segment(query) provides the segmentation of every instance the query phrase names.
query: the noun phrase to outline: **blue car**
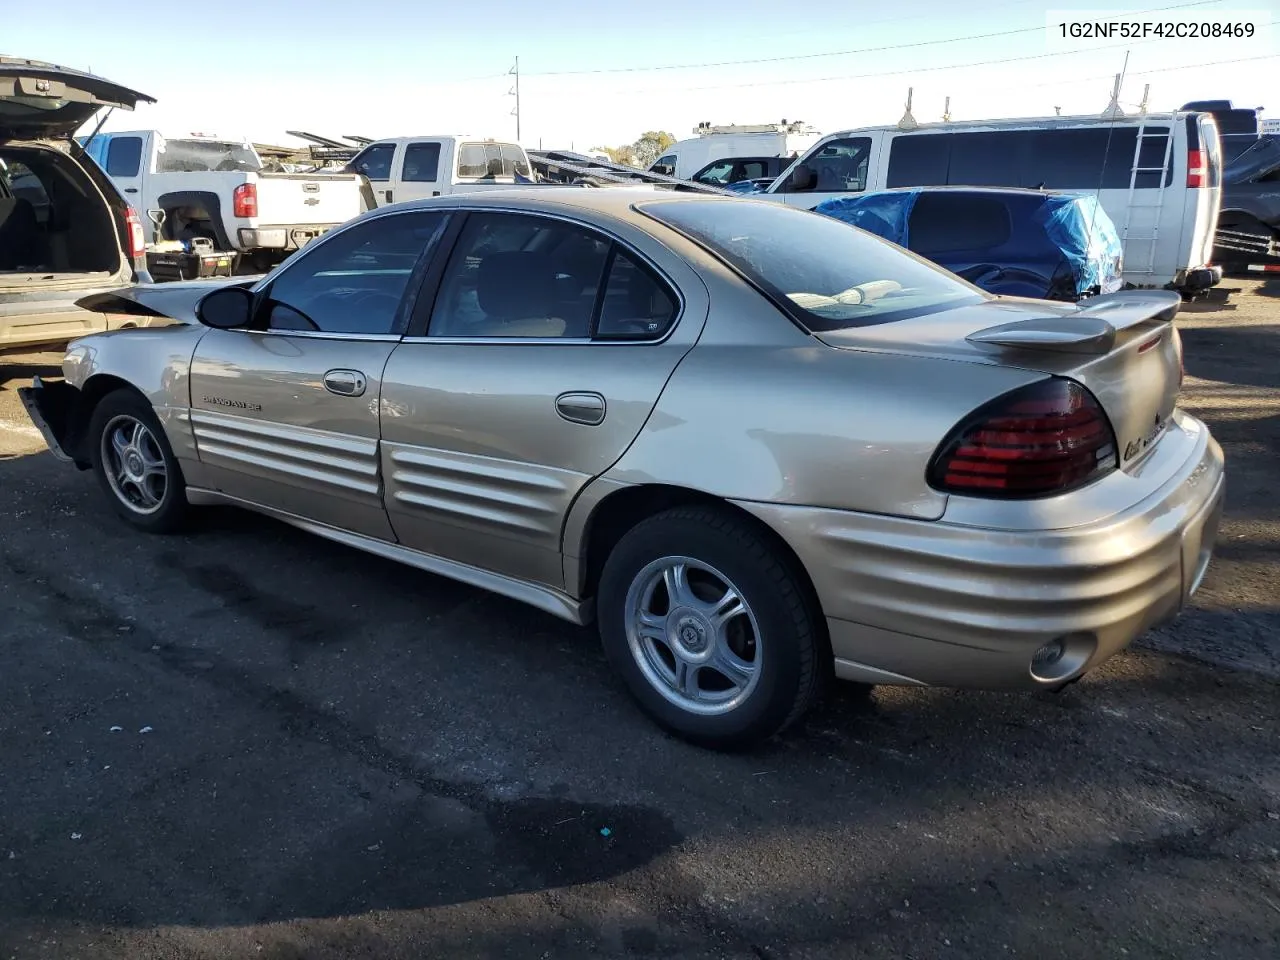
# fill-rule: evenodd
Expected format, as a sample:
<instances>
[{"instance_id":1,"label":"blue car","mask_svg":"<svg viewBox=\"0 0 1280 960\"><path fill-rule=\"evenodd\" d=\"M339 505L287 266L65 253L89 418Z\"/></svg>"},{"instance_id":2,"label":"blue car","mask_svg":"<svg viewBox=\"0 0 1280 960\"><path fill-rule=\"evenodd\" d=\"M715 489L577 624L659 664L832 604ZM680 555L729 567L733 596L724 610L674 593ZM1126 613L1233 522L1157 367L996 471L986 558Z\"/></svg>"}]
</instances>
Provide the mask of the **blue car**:
<instances>
[{"instance_id":1,"label":"blue car","mask_svg":"<svg viewBox=\"0 0 1280 960\"><path fill-rule=\"evenodd\" d=\"M1114 223L1092 195L1008 188L942 186L881 191L829 200L817 205L815 211L872 232L930 260L991 293L1074 302L1089 296L1114 292L1122 287L1122 244Z\"/></svg>"}]
</instances>

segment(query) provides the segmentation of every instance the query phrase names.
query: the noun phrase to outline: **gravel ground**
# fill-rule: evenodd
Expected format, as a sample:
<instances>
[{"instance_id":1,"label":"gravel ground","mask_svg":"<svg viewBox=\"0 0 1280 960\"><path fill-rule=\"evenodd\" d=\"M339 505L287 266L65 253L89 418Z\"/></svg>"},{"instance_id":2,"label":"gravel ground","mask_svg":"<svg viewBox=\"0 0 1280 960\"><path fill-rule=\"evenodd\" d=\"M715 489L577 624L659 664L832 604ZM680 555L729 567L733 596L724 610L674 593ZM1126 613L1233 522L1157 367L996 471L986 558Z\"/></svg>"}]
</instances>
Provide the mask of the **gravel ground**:
<instances>
[{"instance_id":1,"label":"gravel ground","mask_svg":"<svg viewBox=\"0 0 1280 960\"><path fill-rule=\"evenodd\" d=\"M1280 938L1280 577L1280 512L1273 493L1280 466L1280 282L1228 281L1229 299L1189 306L1179 319L1187 349L1186 405L1207 419L1228 453L1228 506L1216 557L1193 610L1056 697L881 689L868 701L840 691L802 728L749 755L713 755L666 738L638 715L608 671L594 637L533 610L233 511L210 511L192 536L137 536L108 515L92 478L55 462L23 415L13 390L59 358L49 353L0 358L0 958L111 958L562 957L614 956L773 958L1225 957L1275 959Z\"/></svg>"}]
</instances>

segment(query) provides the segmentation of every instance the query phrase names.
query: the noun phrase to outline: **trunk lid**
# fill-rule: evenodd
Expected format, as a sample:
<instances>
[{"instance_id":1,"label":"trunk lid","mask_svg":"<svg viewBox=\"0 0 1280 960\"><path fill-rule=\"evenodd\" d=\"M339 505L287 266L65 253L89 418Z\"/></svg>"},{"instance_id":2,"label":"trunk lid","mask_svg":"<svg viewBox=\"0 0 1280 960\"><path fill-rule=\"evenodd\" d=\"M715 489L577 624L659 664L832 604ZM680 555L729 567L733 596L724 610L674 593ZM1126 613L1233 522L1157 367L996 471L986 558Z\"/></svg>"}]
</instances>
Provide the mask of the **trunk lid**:
<instances>
[{"instance_id":1,"label":"trunk lid","mask_svg":"<svg viewBox=\"0 0 1280 960\"><path fill-rule=\"evenodd\" d=\"M1173 322L1182 301L1178 294L1166 291L1123 291L1071 305L1010 297L889 323L816 333L818 339L835 348L940 358L1017 368L1077 380L1093 394L1108 416L1116 436L1121 468L1131 471L1152 451L1167 427L1177 401L1182 379L1181 343ZM959 420L968 411L956 411Z\"/></svg>"},{"instance_id":2,"label":"trunk lid","mask_svg":"<svg viewBox=\"0 0 1280 960\"><path fill-rule=\"evenodd\" d=\"M321 224L342 223L360 214L365 209L362 194L363 179L359 174L331 173L290 174L286 173L259 173L258 178L258 222L265 224Z\"/></svg>"},{"instance_id":3,"label":"trunk lid","mask_svg":"<svg viewBox=\"0 0 1280 960\"><path fill-rule=\"evenodd\" d=\"M133 110L138 102L155 103L151 97L94 75L44 62L10 57L0 57L0 139L69 138L103 106Z\"/></svg>"}]
</instances>

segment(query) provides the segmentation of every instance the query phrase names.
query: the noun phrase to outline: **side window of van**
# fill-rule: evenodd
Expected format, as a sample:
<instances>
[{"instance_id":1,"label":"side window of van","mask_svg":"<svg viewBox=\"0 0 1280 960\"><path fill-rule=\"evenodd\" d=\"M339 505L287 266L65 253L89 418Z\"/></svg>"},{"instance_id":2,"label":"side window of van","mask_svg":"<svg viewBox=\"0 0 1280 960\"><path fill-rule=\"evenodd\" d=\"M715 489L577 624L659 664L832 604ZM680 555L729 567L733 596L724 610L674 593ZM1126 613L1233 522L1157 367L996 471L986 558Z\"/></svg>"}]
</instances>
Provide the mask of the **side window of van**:
<instances>
[{"instance_id":1,"label":"side window of van","mask_svg":"<svg viewBox=\"0 0 1280 960\"><path fill-rule=\"evenodd\" d=\"M1075 190L1128 189L1135 162L1137 126L1129 125L963 132L939 134L901 134L892 138L885 184L888 188L941 185L996 186ZM1134 183L1138 189L1156 187L1160 181L1159 171L1165 164L1169 127L1145 127ZM1172 182L1172 155L1163 181L1166 186Z\"/></svg>"}]
</instances>

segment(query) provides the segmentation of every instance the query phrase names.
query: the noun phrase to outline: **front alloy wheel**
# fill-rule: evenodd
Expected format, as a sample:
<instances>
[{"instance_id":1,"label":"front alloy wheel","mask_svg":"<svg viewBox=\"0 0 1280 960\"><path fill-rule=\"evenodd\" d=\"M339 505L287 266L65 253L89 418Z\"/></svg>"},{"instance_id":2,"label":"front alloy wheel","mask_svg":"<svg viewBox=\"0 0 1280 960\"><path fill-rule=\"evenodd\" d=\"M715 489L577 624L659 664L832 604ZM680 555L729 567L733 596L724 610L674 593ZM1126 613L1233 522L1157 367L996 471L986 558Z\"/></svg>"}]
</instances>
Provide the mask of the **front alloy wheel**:
<instances>
[{"instance_id":1,"label":"front alloy wheel","mask_svg":"<svg viewBox=\"0 0 1280 960\"><path fill-rule=\"evenodd\" d=\"M111 419L102 433L100 456L106 477L113 493L126 508L144 516L153 514L161 508L168 486L168 475L164 457L158 442L146 424L128 414L120 414Z\"/></svg>"},{"instance_id":2,"label":"front alloy wheel","mask_svg":"<svg viewBox=\"0 0 1280 960\"><path fill-rule=\"evenodd\" d=\"M119 389L102 398L91 414L88 434L93 468L116 513L133 526L149 532L167 533L182 528L188 509L184 480L181 469L150 403L141 395L129 389Z\"/></svg>"}]
</instances>

